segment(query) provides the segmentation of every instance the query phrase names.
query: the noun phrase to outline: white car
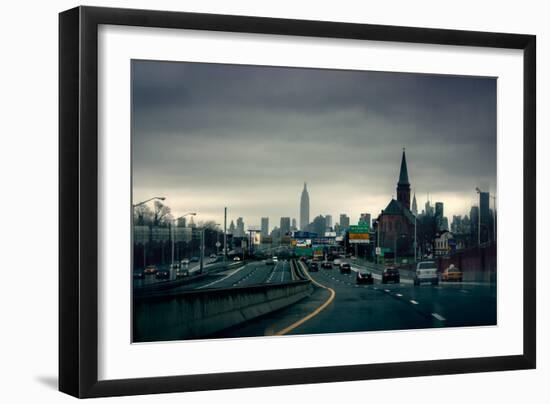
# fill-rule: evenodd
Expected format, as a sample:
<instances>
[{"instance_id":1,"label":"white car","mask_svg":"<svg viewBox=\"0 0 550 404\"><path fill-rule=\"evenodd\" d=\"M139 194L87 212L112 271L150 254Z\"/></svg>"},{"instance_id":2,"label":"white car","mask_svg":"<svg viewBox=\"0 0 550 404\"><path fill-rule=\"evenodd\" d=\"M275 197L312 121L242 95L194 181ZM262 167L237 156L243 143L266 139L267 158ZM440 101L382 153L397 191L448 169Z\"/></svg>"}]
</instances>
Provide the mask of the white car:
<instances>
[{"instance_id":1,"label":"white car","mask_svg":"<svg viewBox=\"0 0 550 404\"><path fill-rule=\"evenodd\" d=\"M189 265L189 259L185 258L186 259L182 259L181 262L182 265Z\"/></svg>"},{"instance_id":2,"label":"white car","mask_svg":"<svg viewBox=\"0 0 550 404\"><path fill-rule=\"evenodd\" d=\"M237 256L236 255L233 259L233 261L241 261L241 259Z\"/></svg>"},{"instance_id":3,"label":"white car","mask_svg":"<svg viewBox=\"0 0 550 404\"><path fill-rule=\"evenodd\" d=\"M439 277L437 271L437 267L434 261L422 261L417 264L417 266L413 281L414 285L417 286L423 283L430 283L433 285L438 285L439 281Z\"/></svg>"}]
</instances>

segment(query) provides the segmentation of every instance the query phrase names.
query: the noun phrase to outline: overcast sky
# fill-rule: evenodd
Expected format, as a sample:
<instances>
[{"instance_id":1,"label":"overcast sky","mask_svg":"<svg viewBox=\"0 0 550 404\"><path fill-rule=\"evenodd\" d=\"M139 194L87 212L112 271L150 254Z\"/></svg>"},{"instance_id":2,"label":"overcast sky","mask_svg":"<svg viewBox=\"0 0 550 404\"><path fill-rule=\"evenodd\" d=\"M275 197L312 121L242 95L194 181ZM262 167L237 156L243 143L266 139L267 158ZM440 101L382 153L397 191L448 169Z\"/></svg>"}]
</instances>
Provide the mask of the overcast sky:
<instances>
[{"instance_id":1,"label":"overcast sky","mask_svg":"<svg viewBox=\"0 0 550 404\"><path fill-rule=\"evenodd\" d=\"M469 214L470 205L476 204L475 186L494 192L496 185L496 79L490 78L254 66L148 61L132 61L132 99L133 181L134 203L158 195L164 196L176 216L192 211L197 212L197 220L214 220L223 224L223 207L228 206L229 220L242 216L246 226L260 224L260 217L269 216L271 227L278 225L281 215L299 219L299 202L303 183L307 182L310 195L310 216L331 214L335 223L341 213L347 213L355 223L361 212L379 213L396 193L402 148L406 148L409 178L421 211L429 192L432 202L441 201L445 203L445 215L451 219L453 214Z\"/></svg>"}]
</instances>

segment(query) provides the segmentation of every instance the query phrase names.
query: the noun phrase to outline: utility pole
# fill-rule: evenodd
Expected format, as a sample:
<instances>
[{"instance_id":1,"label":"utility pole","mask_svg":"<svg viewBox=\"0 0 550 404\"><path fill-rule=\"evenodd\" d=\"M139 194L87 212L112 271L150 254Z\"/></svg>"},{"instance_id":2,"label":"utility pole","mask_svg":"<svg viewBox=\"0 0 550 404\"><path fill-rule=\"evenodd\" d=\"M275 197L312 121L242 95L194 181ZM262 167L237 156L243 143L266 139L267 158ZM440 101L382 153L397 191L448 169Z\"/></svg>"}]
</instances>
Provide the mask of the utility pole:
<instances>
[{"instance_id":1,"label":"utility pole","mask_svg":"<svg viewBox=\"0 0 550 404\"><path fill-rule=\"evenodd\" d=\"M414 260L416 264L417 258L417 215L414 215L415 219L414 234L414 241L413 245L414 249Z\"/></svg>"},{"instance_id":2,"label":"utility pole","mask_svg":"<svg viewBox=\"0 0 550 404\"><path fill-rule=\"evenodd\" d=\"M201 238L200 243L200 273L203 273L204 265L204 258L205 240L204 242L205 236L205 228L203 227L200 231Z\"/></svg>"},{"instance_id":3,"label":"utility pole","mask_svg":"<svg viewBox=\"0 0 550 404\"><path fill-rule=\"evenodd\" d=\"M224 250L223 256L223 260L224 264L226 263L227 253L227 207L225 207L224 210L224 233L223 252Z\"/></svg>"}]
</instances>

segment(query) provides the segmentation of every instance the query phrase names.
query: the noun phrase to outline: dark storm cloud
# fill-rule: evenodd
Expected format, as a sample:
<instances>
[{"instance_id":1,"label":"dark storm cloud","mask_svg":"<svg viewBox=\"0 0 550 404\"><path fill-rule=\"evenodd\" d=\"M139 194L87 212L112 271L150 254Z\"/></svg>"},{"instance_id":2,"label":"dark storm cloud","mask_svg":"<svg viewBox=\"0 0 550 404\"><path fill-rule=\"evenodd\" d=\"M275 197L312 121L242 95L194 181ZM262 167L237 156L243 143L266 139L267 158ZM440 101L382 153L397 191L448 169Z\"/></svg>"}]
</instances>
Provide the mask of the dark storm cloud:
<instances>
[{"instance_id":1,"label":"dark storm cloud","mask_svg":"<svg viewBox=\"0 0 550 404\"><path fill-rule=\"evenodd\" d=\"M206 200L233 201L237 205L248 205L239 215L251 217L249 224L257 224L259 216L297 216L297 202L303 181L308 180L317 199L312 201L312 214L366 211L378 212L394 192L402 148L406 146L411 184L424 197L424 193L452 195L455 200L471 201L475 185L496 189L496 80L485 78L393 73L163 62L133 61L132 96L134 193L145 196L158 191L173 195L173 204L195 204L196 208L216 203ZM241 197L252 187L257 190L254 204L245 203ZM347 200L333 195L339 192L347 193Z\"/></svg>"}]
</instances>

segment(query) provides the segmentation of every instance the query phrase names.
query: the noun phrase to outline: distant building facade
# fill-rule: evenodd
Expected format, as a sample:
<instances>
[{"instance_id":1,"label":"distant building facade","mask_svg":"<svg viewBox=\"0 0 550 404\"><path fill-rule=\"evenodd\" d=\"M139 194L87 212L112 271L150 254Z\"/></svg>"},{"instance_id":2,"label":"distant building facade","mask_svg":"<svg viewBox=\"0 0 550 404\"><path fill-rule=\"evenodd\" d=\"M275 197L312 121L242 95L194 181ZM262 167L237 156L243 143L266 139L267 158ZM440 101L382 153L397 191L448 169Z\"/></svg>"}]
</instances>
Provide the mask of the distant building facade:
<instances>
[{"instance_id":1,"label":"distant building facade","mask_svg":"<svg viewBox=\"0 0 550 404\"><path fill-rule=\"evenodd\" d=\"M307 185L308 184L304 183L304 187L301 195L300 204L300 230L305 231L310 222L310 205L309 194L307 189Z\"/></svg>"},{"instance_id":2,"label":"distant building facade","mask_svg":"<svg viewBox=\"0 0 550 404\"><path fill-rule=\"evenodd\" d=\"M261 233L262 237L267 237L269 234L269 218L267 217L262 217L261 220Z\"/></svg>"}]
</instances>

